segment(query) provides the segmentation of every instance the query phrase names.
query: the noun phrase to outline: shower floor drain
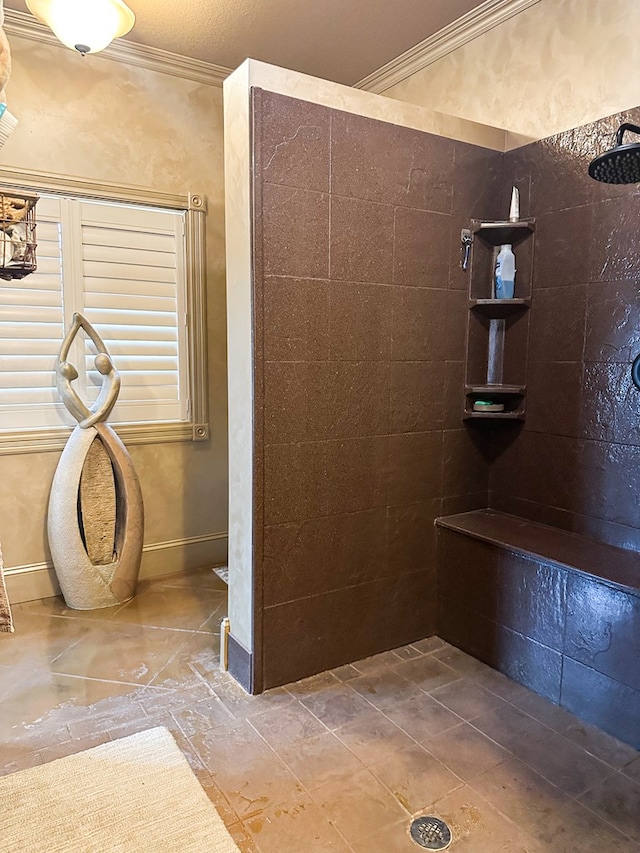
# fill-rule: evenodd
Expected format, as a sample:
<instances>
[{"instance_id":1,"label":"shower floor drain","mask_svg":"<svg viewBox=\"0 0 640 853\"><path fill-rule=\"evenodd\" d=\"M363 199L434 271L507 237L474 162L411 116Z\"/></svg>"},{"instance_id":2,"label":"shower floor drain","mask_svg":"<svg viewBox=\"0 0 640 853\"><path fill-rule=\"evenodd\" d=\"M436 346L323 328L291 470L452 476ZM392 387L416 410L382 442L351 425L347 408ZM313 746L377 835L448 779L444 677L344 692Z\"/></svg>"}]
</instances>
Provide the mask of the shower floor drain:
<instances>
[{"instance_id":1,"label":"shower floor drain","mask_svg":"<svg viewBox=\"0 0 640 853\"><path fill-rule=\"evenodd\" d=\"M441 851L446 849L450 846L452 839L451 831L445 822L438 818L433 816L422 816L413 821L410 828L410 834L412 839L420 846L428 850L437 851Z\"/></svg>"}]
</instances>

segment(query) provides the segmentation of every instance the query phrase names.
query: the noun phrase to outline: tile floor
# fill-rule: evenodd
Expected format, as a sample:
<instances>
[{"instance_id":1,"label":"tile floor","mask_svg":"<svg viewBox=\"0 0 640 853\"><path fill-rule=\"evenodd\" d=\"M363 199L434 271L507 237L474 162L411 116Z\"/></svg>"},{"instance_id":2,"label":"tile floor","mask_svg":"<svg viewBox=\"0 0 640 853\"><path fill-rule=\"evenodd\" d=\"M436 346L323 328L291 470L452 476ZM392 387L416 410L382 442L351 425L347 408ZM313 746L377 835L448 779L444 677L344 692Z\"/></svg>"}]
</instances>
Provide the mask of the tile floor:
<instances>
[{"instance_id":1,"label":"tile floor","mask_svg":"<svg viewBox=\"0 0 640 853\"><path fill-rule=\"evenodd\" d=\"M219 623L226 610L226 588L211 570L142 584L136 600L120 607L87 613L69 611L58 598L14 606L15 635L0 635L0 772L9 773L159 724L169 727L244 853L309 853L331 851L390 853L421 850L406 834L411 814L433 812L448 821L454 831L453 851L518 853L640 850L640 753L596 730L435 637L251 698L218 669Z\"/></svg>"}]
</instances>

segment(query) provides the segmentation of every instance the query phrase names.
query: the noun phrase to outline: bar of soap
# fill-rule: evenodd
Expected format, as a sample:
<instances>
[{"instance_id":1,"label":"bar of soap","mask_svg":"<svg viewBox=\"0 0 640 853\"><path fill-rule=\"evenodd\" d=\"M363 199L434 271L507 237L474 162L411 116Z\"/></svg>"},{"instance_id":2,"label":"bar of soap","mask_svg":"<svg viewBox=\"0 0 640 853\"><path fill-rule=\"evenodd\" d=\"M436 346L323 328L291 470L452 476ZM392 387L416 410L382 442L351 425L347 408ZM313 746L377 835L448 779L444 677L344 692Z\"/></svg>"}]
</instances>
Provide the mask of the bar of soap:
<instances>
[{"instance_id":1,"label":"bar of soap","mask_svg":"<svg viewBox=\"0 0 640 853\"><path fill-rule=\"evenodd\" d=\"M473 404L473 411L480 412L504 412L504 403L497 403L490 401L476 400Z\"/></svg>"}]
</instances>

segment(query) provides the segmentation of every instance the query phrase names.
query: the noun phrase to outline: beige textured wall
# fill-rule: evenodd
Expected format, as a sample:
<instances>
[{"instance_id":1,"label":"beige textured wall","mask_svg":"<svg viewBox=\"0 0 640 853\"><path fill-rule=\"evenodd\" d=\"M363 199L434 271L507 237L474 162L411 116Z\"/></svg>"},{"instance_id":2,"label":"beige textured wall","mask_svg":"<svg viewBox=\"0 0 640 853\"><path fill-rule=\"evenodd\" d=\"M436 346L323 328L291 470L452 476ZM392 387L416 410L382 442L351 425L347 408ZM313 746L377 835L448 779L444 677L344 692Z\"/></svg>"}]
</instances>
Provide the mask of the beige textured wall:
<instances>
[{"instance_id":1,"label":"beige textured wall","mask_svg":"<svg viewBox=\"0 0 640 853\"><path fill-rule=\"evenodd\" d=\"M153 571L169 572L181 568L185 558L179 547L152 548L188 537L207 538L227 530L227 457L222 106L222 89L92 56L83 59L71 51L14 37L11 41L14 67L8 90L9 106L21 123L0 152L0 166L63 174L92 181L125 183L171 193L201 192L207 196L207 271L211 441L204 443L166 443L130 447L142 484L146 516L145 548L151 548ZM47 559L46 514L48 491L59 453L37 453L0 457L0 535L6 568L42 563ZM195 543L194 560L217 556L226 560L226 539ZM28 583L9 572L9 581L22 598Z\"/></svg>"},{"instance_id":2,"label":"beige textured wall","mask_svg":"<svg viewBox=\"0 0 640 853\"><path fill-rule=\"evenodd\" d=\"M636 73L640 59L640 2L636 0L541 0L537 4L384 92L386 96L540 139L640 104L640 76Z\"/></svg>"}]
</instances>

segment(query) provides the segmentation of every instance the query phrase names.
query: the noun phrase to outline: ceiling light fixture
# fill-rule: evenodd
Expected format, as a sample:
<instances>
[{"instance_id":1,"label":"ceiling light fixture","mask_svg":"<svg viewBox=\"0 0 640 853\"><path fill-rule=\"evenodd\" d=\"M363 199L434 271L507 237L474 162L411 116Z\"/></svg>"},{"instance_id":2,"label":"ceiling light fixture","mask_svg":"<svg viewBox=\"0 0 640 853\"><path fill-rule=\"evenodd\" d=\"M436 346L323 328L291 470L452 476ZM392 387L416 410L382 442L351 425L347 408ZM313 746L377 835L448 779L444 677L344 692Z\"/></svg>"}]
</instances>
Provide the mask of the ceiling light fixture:
<instances>
[{"instance_id":1,"label":"ceiling light fixture","mask_svg":"<svg viewBox=\"0 0 640 853\"><path fill-rule=\"evenodd\" d=\"M28 9L42 22L49 26L60 41L70 49L74 49L83 55L100 51L107 47L114 38L122 36L131 30L135 21L135 15L122 0L26 0Z\"/></svg>"}]
</instances>

